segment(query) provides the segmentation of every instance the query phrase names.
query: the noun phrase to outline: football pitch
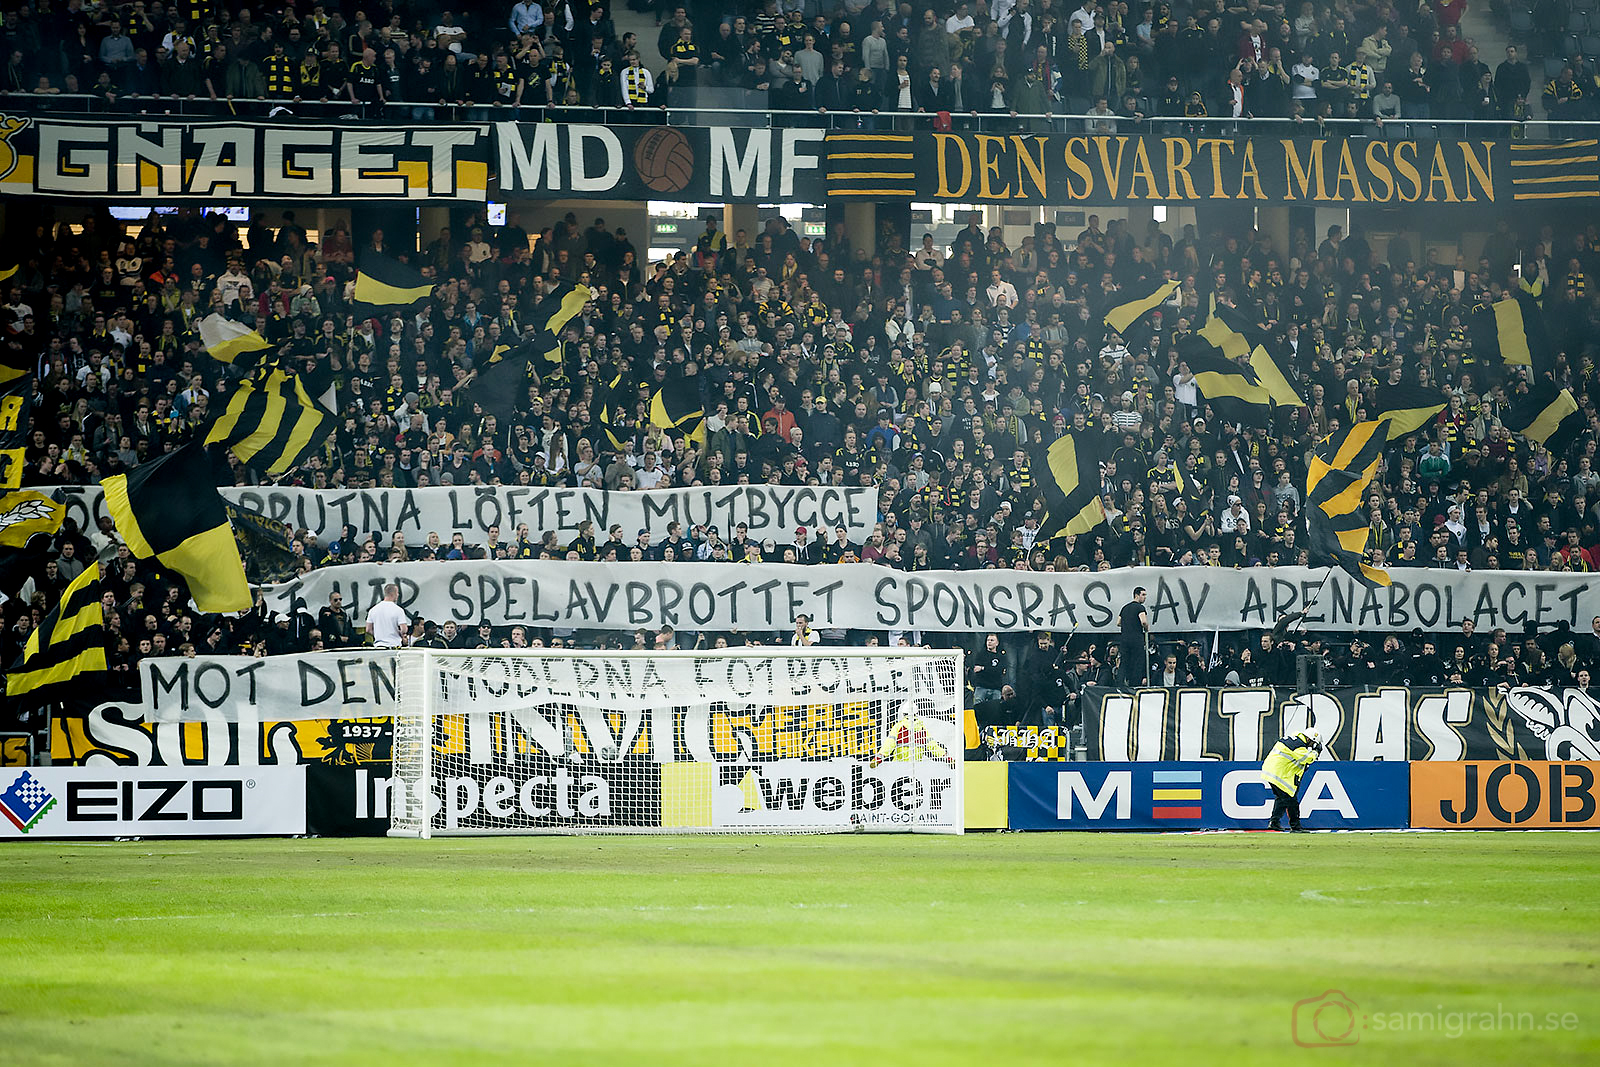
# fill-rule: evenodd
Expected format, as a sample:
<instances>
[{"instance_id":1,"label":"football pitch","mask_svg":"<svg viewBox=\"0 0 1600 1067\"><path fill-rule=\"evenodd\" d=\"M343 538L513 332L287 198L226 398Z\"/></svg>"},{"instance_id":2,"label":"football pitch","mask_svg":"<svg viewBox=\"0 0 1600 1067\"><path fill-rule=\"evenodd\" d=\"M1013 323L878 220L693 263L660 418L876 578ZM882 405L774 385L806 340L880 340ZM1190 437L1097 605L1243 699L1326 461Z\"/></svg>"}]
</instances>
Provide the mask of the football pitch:
<instances>
[{"instance_id":1,"label":"football pitch","mask_svg":"<svg viewBox=\"0 0 1600 1067\"><path fill-rule=\"evenodd\" d=\"M624 837L391 840L140 841L97 846L36 841L0 848L0 1063L571 1063L575 1064L1160 1063L1404 1062L1410 1064L1596 1062L1600 1046L1600 836L1585 833L1460 833L1420 834L1012 834L953 837ZM1303 1049L1295 1044L1296 1004L1301 1041L1357 1039L1354 1048Z\"/></svg>"}]
</instances>

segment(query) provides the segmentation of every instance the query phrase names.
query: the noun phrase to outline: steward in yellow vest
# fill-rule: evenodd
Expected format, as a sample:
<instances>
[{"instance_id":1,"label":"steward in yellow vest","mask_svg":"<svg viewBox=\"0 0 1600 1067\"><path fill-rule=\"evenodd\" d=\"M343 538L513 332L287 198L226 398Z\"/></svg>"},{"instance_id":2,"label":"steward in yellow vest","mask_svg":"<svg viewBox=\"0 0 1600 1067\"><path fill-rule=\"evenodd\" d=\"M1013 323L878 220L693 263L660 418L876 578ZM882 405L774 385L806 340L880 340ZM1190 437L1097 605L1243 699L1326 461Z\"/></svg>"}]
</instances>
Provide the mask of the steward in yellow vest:
<instances>
[{"instance_id":1,"label":"steward in yellow vest","mask_svg":"<svg viewBox=\"0 0 1600 1067\"><path fill-rule=\"evenodd\" d=\"M1316 730L1308 729L1291 736L1283 737L1275 744L1262 766L1261 777L1273 790L1274 803L1268 829L1274 831L1282 831L1282 815L1287 811L1291 832L1302 832L1297 794L1303 773L1322 750L1321 738Z\"/></svg>"}]
</instances>

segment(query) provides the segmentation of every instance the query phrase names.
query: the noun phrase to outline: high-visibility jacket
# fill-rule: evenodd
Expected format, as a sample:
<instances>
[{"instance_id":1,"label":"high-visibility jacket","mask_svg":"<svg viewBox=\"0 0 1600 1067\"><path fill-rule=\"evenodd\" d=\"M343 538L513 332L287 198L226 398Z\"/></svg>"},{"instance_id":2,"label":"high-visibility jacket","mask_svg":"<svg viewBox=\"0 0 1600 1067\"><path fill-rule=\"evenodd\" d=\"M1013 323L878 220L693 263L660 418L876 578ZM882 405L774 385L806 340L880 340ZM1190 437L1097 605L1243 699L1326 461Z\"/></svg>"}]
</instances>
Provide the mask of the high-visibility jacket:
<instances>
[{"instance_id":1,"label":"high-visibility jacket","mask_svg":"<svg viewBox=\"0 0 1600 1067\"><path fill-rule=\"evenodd\" d=\"M1261 777L1264 782L1291 795L1297 794L1299 782L1306 768L1316 759L1317 749L1308 741L1299 737L1283 737L1275 744L1262 766Z\"/></svg>"},{"instance_id":2,"label":"high-visibility jacket","mask_svg":"<svg viewBox=\"0 0 1600 1067\"><path fill-rule=\"evenodd\" d=\"M902 718L893 725L884 740L874 764L884 761L910 761L925 759L945 760L949 758L946 748L933 738L928 722L919 715L910 715Z\"/></svg>"}]
</instances>

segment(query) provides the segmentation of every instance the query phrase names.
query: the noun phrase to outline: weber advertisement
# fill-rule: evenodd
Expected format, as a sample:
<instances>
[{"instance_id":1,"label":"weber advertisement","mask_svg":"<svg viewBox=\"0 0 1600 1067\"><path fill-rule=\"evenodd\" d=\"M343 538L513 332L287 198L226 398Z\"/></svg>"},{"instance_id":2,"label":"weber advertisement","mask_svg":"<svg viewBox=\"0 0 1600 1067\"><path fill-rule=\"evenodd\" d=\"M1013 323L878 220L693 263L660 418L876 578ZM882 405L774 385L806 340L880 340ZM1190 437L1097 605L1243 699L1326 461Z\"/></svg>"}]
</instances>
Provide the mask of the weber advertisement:
<instances>
[{"instance_id":1,"label":"weber advertisement","mask_svg":"<svg viewBox=\"0 0 1600 1067\"><path fill-rule=\"evenodd\" d=\"M711 827L718 829L840 829L962 833L964 822L957 766L936 760L892 761L875 766L853 758L824 760L786 760L746 767L717 766L717 786L711 795Z\"/></svg>"}]
</instances>

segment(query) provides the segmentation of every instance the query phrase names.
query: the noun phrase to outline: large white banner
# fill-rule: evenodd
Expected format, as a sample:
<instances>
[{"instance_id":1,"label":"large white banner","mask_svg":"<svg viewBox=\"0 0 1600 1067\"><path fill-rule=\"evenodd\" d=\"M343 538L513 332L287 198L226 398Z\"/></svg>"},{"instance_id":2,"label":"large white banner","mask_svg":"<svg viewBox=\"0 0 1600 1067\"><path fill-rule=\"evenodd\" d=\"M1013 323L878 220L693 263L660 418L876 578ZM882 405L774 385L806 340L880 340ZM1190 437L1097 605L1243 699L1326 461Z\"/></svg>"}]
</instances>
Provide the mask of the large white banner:
<instances>
[{"instance_id":1,"label":"large white banner","mask_svg":"<svg viewBox=\"0 0 1600 1067\"><path fill-rule=\"evenodd\" d=\"M940 673L932 656L839 654L825 648L787 650L783 655L756 657L711 653L695 656L651 657L616 655L603 658L534 650L520 655L449 655L434 658L440 710L479 713L515 710L523 727L558 753L564 744L559 716L539 719L527 710L541 705L571 703L585 705L585 725L597 735L608 732L605 711L628 711L623 737L613 739L620 750L628 749L645 723L641 712L733 702L779 705L891 697L898 703L923 699L953 720L960 679L951 671ZM120 703L121 715L151 723L284 721L379 717L394 713L398 656L421 653L354 649L305 655L268 657L214 656L148 658L140 663L142 704Z\"/></svg>"},{"instance_id":2,"label":"large white banner","mask_svg":"<svg viewBox=\"0 0 1600 1067\"><path fill-rule=\"evenodd\" d=\"M302 580L267 587L268 603L276 611L288 611L295 597L304 597L313 613L337 590L359 621L389 582L398 585L403 609L436 622L589 629L627 629L668 625L691 630L788 631L802 612L817 626L866 630L1111 632L1117 629L1119 611L1143 585L1153 631L1164 634L1270 627L1287 612L1307 611L1306 626L1317 630L1451 631L1470 618L1479 631L1565 623L1584 632L1600 610L1600 578L1565 572L1393 570L1393 586L1368 590L1343 574L1316 568L1130 568L1098 572L1044 573L1008 570L903 572L869 564L830 566L681 563L668 566L549 561L366 564L320 569Z\"/></svg>"},{"instance_id":3,"label":"large white banner","mask_svg":"<svg viewBox=\"0 0 1600 1067\"><path fill-rule=\"evenodd\" d=\"M449 486L416 489L316 490L274 486L225 488L220 491L228 502L299 529L307 528L323 546L342 535L345 524L354 526L358 535L403 533L410 548L420 547L429 532L437 532L445 546L458 531L468 544L483 544L491 526L499 526L501 541L513 544L519 524L527 523L533 541L552 529L564 545L590 520L598 541L604 541L611 524L619 524L630 547L643 529L659 544L673 522L682 522L685 534L697 523L718 527L724 537L731 536L739 523L746 523L751 538L792 544L797 526L846 528L853 543L861 543L871 534L876 520L877 491L872 488L742 485L626 492L568 488L486 486L481 488ZM83 529L91 529L106 511L98 485L63 487L54 491Z\"/></svg>"},{"instance_id":4,"label":"large white banner","mask_svg":"<svg viewBox=\"0 0 1600 1067\"><path fill-rule=\"evenodd\" d=\"M80 838L278 835L306 833L306 767L300 765L239 767L39 767L0 770L0 838Z\"/></svg>"},{"instance_id":5,"label":"large white banner","mask_svg":"<svg viewBox=\"0 0 1600 1067\"><path fill-rule=\"evenodd\" d=\"M205 722L258 722L333 719L361 719L391 715L394 709L396 685L395 652L385 650L354 649L313 654L265 657L232 656L150 657L139 663L142 703L118 702L122 716L150 723Z\"/></svg>"}]
</instances>

